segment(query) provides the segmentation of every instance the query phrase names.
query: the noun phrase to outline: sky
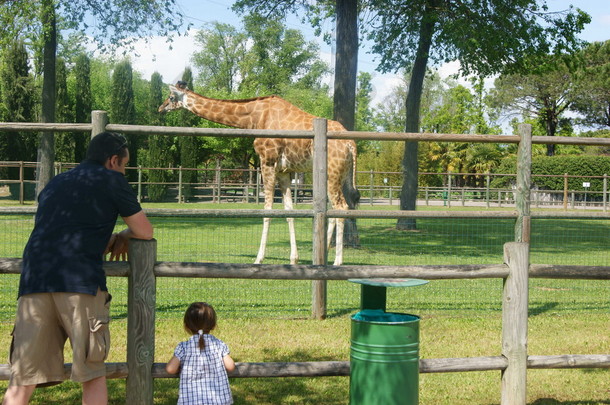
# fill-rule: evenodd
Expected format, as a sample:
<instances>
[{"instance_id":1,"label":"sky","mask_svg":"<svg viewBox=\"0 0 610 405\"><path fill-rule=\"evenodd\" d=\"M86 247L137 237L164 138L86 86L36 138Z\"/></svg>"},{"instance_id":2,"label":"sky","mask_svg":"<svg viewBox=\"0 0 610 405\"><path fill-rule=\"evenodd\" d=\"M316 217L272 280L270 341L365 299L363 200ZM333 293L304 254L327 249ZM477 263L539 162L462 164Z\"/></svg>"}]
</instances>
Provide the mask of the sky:
<instances>
[{"instance_id":1,"label":"sky","mask_svg":"<svg viewBox=\"0 0 610 405\"><path fill-rule=\"evenodd\" d=\"M216 21L241 27L241 18L230 10L233 0L176 0L177 6L192 25L189 35L177 37L171 46L161 37L152 38L148 43L140 42L137 48L138 56L132 56L133 68L142 73L144 78L149 78L155 71L161 74L165 83L174 83L181 78L184 68L188 66L192 68L191 57L196 50L193 33L209 23ZM546 0L550 11L566 10L570 4L588 13L593 19L579 36L588 42L610 40L610 0ZM394 74L382 74L376 71L376 56L368 53L366 49L360 49L357 70L369 72L373 75L373 84L372 105L377 104L400 83L400 78ZM332 66L333 56L333 48L314 36L314 30L306 23L301 23L297 17L289 17L285 23L288 28L301 30L308 40L314 40L320 45L320 58ZM438 67L442 77L456 73L459 67L457 61ZM332 22L326 22L326 31L332 30Z\"/></svg>"}]
</instances>

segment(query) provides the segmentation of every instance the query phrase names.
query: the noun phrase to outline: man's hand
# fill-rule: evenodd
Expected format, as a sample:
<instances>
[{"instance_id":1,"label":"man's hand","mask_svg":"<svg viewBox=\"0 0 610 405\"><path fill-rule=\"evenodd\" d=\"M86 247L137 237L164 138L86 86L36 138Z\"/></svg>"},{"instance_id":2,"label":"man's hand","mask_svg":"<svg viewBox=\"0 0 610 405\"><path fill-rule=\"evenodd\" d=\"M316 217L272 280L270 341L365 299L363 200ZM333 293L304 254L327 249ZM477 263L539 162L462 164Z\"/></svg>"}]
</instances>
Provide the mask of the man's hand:
<instances>
[{"instance_id":1,"label":"man's hand","mask_svg":"<svg viewBox=\"0 0 610 405\"><path fill-rule=\"evenodd\" d=\"M104 252L105 257L109 252L110 254L108 261L124 261L128 259L129 237L127 234L129 230L125 230L119 233L113 233Z\"/></svg>"}]
</instances>

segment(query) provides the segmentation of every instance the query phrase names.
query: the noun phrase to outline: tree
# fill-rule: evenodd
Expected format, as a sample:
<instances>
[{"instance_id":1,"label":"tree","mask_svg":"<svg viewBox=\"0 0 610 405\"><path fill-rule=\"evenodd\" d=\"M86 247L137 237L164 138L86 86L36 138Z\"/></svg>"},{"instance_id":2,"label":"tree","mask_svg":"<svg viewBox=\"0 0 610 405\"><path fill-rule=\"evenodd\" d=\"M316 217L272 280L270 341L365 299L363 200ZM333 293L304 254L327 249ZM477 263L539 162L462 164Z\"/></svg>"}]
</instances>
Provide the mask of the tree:
<instances>
[{"instance_id":1,"label":"tree","mask_svg":"<svg viewBox=\"0 0 610 405\"><path fill-rule=\"evenodd\" d=\"M183 15L175 5L176 0L129 1L115 0L95 0L84 2L68 0L43 0L39 2L32 0L20 1L17 8L13 2L4 2L0 4L0 18L6 23L2 25L2 39L16 37L20 35L31 36L35 41L39 39L43 50L43 77L41 122L53 122L55 111L55 71L58 33L57 24L57 12L61 11L62 27L75 30L90 30L93 38L102 52L109 52L121 46L127 52L140 37L147 37L153 34L158 34L165 37L170 41L183 24ZM39 147L41 163L38 172L38 190L40 191L53 175L53 133L43 133ZM94 26L87 25L90 20L96 21Z\"/></svg>"},{"instance_id":2,"label":"tree","mask_svg":"<svg viewBox=\"0 0 610 405\"><path fill-rule=\"evenodd\" d=\"M300 31L292 29L287 29L281 20L269 19L256 14L252 14L244 17L244 25L248 36L251 40L252 44L243 62L241 71L243 78L240 84L240 92L255 96L277 94L282 94L288 85L295 85L302 88L312 88L319 85L321 76L328 71L327 65L318 58L319 48L315 42L307 42Z\"/></svg>"},{"instance_id":3,"label":"tree","mask_svg":"<svg viewBox=\"0 0 610 405\"><path fill-rule=\"evenodd\" d=\"M178 138L179 140L180 165L185 168L197 168L198 164L199 151L198 138L193 136L183 136ZM197 182L197 171L183 171L182 178L184 184L183 191L184 200L190 199L193 195L193 187L191 183ZM199 121L198 117L189 111L184 110L180 111L182 118L182 125L195 127ZM193 88L193 76L191 68L187 67L184 71L181 79L186 83L188 87ZM162 104L162 99L158 105Z\"/></svg>"},{"instance_id":4,"label":"tree","mask_svg":"<svg viewBox=\"0 0 610 405\"><path fill-rule=\"evenodd\" d=\"M74 69L75 83L75 102L74 111L76 123L82 123L91 122L92 100L91 88L90 59L86 54L82 53L77 56ZM85 157L90 133L74 133L75 152L74 153L75 161L80 163Z\"/></svg>"},{"instance_id":5,"label":"tree","mask_svg":"<svg viewBox=\"0 0 610 405\"><path fill-rule=\"evenodd\" d=\"M546 136L556 136L562 122L562 114L571 106L574 89L574 80L568 64L562 59L555 56L549 56L546 64L540 66L545 68L525 74L517 73L501 75L495 82L495 87L490 96L493 105L500 109L528 117L536 118L544 128ZM547 155L552 157L555 153L555 144L547 144Z\"/></svg>"},{"instance_id":6,"label":"tree","mask_svg":"<svg viewBox=\"0 0 610 405\"><path fill-rule=\"evenodd\" d=\"M35 119L35 88L28 61L28 55L23 41L14 41L3 53L3 62L0 77L3 97L2 101L5 120L15 122L30 122ZM28 132L24 133L14 132L0 133L0 160L19 161L36 161L36 136ZM10 179L19 179L18 168L11 168L8 173Z\"/></svg>"},{"instance_id":7,"label":"tree","mask_svg":"<svg viewBox=\"0 0 610 405\"><path fill-rule=\"evenodd\" d=\"M579 42L575 36L591 18L586 13L572 8L562 13L546 13L546 0L492 0L485 2L472 0L457 2L437 0L381 0L373 3L374 14L367 36L373 43L373 52L382 55L379 68L383 73L411 66L411 79L406 99L405 132L419 132L421 96L424 78L429 61L436 62L459 60L463 74L475 73L484 76L505 71L524 71L527 62L552 53L556 54L577 48ZM416 142L406 142L403 164L404 180L401 192L401 210L414 210L416 205L418 176L417 157L418 146ZM398 220L397 229L415 229L415 221L407 218Z\"/></svg>"},{"instance_id":8,"label":"tree","mask_svg":"<svg viewBox=\"0 0 610 405\"><path fill-rule=\"evenodd\" d=\"M163 115L157 113L158 106L164 101L165 87L163 84L161 75L156 72L152 74L150 82L150 93L148 106L149 116L149 125L162 125L164 120ZM167 166L171 143L168 136L158 135L152 135L149 140L148 157L148 166L152 168L157 167L165 167ZM161 201L165 195L167 187L165 183L168 177L166 170L149 170L148 177L150 183L147 188L148 197L152 201Z\"/></svg>"},{"instance_id":9,"label":"tree","mask_svg":"<svg viewBox=\"0 0 610 405\"><path fill-rule=\"evenodd\" d=\"M131 64L128 60L124 60L116 65L112 78L113 83L112 88L112 102L110 110L110 118L113 123L122 124L135 124L136 117L133 86L133 73ZM126 136L129 142L130 162L130 166L135 166L139 165L138 158L139 139L137 135L132 134ZM135 175L131 175L132 182L136 180Z\"/></svg>"},{"instance_id":10,"label":"tree","mask_svg":"<svg viewBox=\"0 0 610 405\"><path fill-rule=\"evenodd\" d=\"M573 109L583 116L582 123L586 125L596 126L601 128L610 127L610 40L603 42L595 42L586 47L581 53L582 64L577 72Z\"/></svg>"},{"instance_id":11,"label":"tree","mask_svg":"<svg viewBox=\"0 0 610 405\"><path fill-rule=\"evenodd\" d=\"M358 82L355 102L355 124L354 129L358 131L375 131L374 117L371 104L373 88L372 85L372 75L367 72L360 72L358 75ZM358 145L360 150L360 142Z\"/></svg>"},{"instance_id":12,"label":"tree","mask_svg":"<svg viewBox=\"0 0 610 405\"><path fill-rule=\"evenodd\" d=\"M68 93L67 82L67 75L65 61L61 58L57 58L57 75L56 82L57 86L56 109L56 121L62 123L69 123L73 122L74 109ZM55 144L55 155L59 161L66 162L75 162L75 146L73 134L69 133L61 133L56 136Z\"/></svg>"},{"instance_id":13,"label":"tree","mask_svg":"<svg viewBox=\"0 0 610 405\"><path fill-rule=\"evenodd\" d=\"M247 39L245 33L240 31L230 24L215 22L209 24L209 29L198 31L195 36L195 43L202 49L194 53L192 59L193 63L199 69L201 86L205 89L218 91L226 96L230 95L238 90L238 83L240 79L240 73L241 65L245 57L247 45Z\"/></svg>"}]
</instances>

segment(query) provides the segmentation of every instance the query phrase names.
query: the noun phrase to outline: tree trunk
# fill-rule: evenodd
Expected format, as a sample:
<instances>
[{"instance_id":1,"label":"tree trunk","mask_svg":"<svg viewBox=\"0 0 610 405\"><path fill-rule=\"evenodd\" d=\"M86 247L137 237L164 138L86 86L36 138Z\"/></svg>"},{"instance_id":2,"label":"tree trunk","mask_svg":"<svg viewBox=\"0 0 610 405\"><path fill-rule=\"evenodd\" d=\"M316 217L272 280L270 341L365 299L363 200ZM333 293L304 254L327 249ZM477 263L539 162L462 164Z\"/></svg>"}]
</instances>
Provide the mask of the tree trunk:
<instances>
[{"instance_id":1,"label":"tree trunk","mask_svg":"<svg viewBox=\"0 0 610 405\"><path fill-rule=\"evenodd\" d=\"M358 6L356 0L336 0L336 32L337 36L336 41L334 88L334 119L338 121L348 130L354 130L355 122L355 106L357 75L358 43ZM344 246L353 247L360 247L359 237L355 219L346 219L344 231ZM359 198L359 193L353 189L351 180L353 170L351 167L347 179L343 185L342 190L350 209L356 208Z\"/></svg>"},{"instance_id":2,"label":"tree trunk","mask_svg":"<svg viewBox=\"0 0 610 405\"><path fill-rule=\"evenodd\" d=\"M44 48L43 53L43 74L42 107L41 122L46 123L51 123L55 121L56 87L56 55L57 43L56 20L54 5L53 0L43 0L41 10L42 15ZM37 172L37 183L36 196L38 196L42 190L54 175L54 136L53 132L42 132L38 149L38 156L39 164Z\"/></svg>"},{"instance_id":3,"label":"tree trunk","mask_svg":"<svg viewBox=\"0 0 610 405\"><path fill-rule=\"evenodd\" d=\"M432 10L435 5L428 3L421 21L419 42L406 99L406 117L405 132L419 132L420 108L423 85L436 20ZM403 170L403 184L400 196L400 210L416 210L418 183L418 142L406 141L402 164ZM397 223L397 230L416 230L416 222L414 218L400 218Z\"/></svg>"},{"instance_id":4,"label":"tree trunk","mask_svg":"<svg viewBox=\"0 0 610 405\"><path fill-rule=\"evenodd\" d=\"M558 120L557 115L559 114L555 114L548 108L544 113L544 118L547 136L555 136L557 129ZM555 144L547 144L547 156L554 156L555 152Z\"/></svg>"}]
</instances>

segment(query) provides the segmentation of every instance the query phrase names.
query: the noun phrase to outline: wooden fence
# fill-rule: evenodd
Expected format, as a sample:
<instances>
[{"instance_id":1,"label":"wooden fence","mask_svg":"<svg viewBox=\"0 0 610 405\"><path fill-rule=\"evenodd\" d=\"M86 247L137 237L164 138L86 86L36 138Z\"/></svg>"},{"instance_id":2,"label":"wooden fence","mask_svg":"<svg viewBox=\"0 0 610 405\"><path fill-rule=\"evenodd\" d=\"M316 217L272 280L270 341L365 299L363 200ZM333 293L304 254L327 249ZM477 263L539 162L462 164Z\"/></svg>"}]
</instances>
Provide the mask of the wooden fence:
<instances>
[{"instance_id":1,"label":"wooden fence","mask_svg":"<svg viewBox=\"0 0 610 405\"><path fill-rule=\"evenodd\" d=\"M326 133L326 120L316 119L313 134L309 131L270 131L110 125L102 112L93 112L94 122L86 128L94 134L104 129L127 133L176 135L293 137L300 138L314 137L314 202L312 210L273 211L255 210L180 210L161 211L150 214L169 215L231 217L313 217L313 265L270 265L157 262L156 257L156 241L133 241L130 247L130 263L106 263L105 270L109 276L128 277L128 304L127 363L107 363L107 378L127 378L127 404L153 404L153 378L168 378L162 363L154 363L155 277L187 277L312 280L313 317L324 318L326 313L326 280L345 280L353 278L396 278L449 279L504 278L502 314L502 343L498 356L468 358L420 359L420 373L501 370L501 404L506 405L524 405L526 401L526 369L531 368L610 368L610 354L527 356L528 278L610 279L610 266L560 266L529 263L530 222L532 218L587 218L610 219L607 213L530 213L531 157L531 141L539 143L608 145L609 139L531 137L531 127L522 125L518 136L459 135L434 134L386 134L355 132ZM381 139L387 140L519 143L516 201L516 211L492 212L342 211L326 209L326 138ZM515 218L515 241L505 244L503 262L494 265L366 266L328 266L326 262L326 238L325 225L328 218L364 218L430 217L493 218ZM240 363L230 377L345 376L349 375L349 362L324 362L264 363ZM0 123L0 130L34 130L75 131L69 124L26 124ZM0 259L0 273L20 273L21 259ZM8 365L0 365L0 379L8 378ZM12 208L0 212L19 213L25 210Z\"/></svg>"},{"instance_id":2,"label":"wooden fence","mask_svg":"<svg viewBox=\"0 0 610 405\"><path fill-rule=\"evenodd\" d=\"M139 202L147 202L147 187L154 185L164 185L167 192L162 202L187 203L184 191L188 186L191 190L188 202L246 202L260 203L264 200L260 169L227 169L218 164L215 168L157 167L127 167L127 172L137 171L137 181L131 183L136 190ZM508 187L491 187L492 179L500 177L515 177L515 174L485 173L443 173L419 172L420 181L427 176L442 177L444 186L429 186L420 184L418 191L418 204L451 206L457 204L464 206L480 206L491 207L514 206L515 190ZM532 203L535 207L572 209L585 208L597 208L607 211L610 204L610 189L608 185L608 175L594 176L564 175L532 175L533 183L536 178L554 177L563 179L563 190L532 189ZM370 170L357 172L358 183L361 195L361 204L376 205L398 205L401 185L389 179L403 175L397 172L379 172ZM18 179L0 179L0 196L10 195L9 185L14 185L20 204L24 205L27 188L32 195L37 181L31 175L29 179L25 174L26 169L33 171L38 166L37 162L0 161L0 168L12 168L19 172ZM297 176L292 184L294 203L311 203L313 198L313 185L301 176ZM476 186L454 186L454 178L475 177L484 178L484 185ZM174 179L161 182L154 182L147 179L153 171L170 172ZM55 174L74 168L78 163L55 162ZM590 184L595 181L601 182L602 190L588 190L578 184ZM194 172L198 178L194 181L185 182L183 173ZM278 190L275 196L277 202L281 201L281 195ZM577 179L579 183L574 184L573 179Z\"/></svg>"}]
</instances>

